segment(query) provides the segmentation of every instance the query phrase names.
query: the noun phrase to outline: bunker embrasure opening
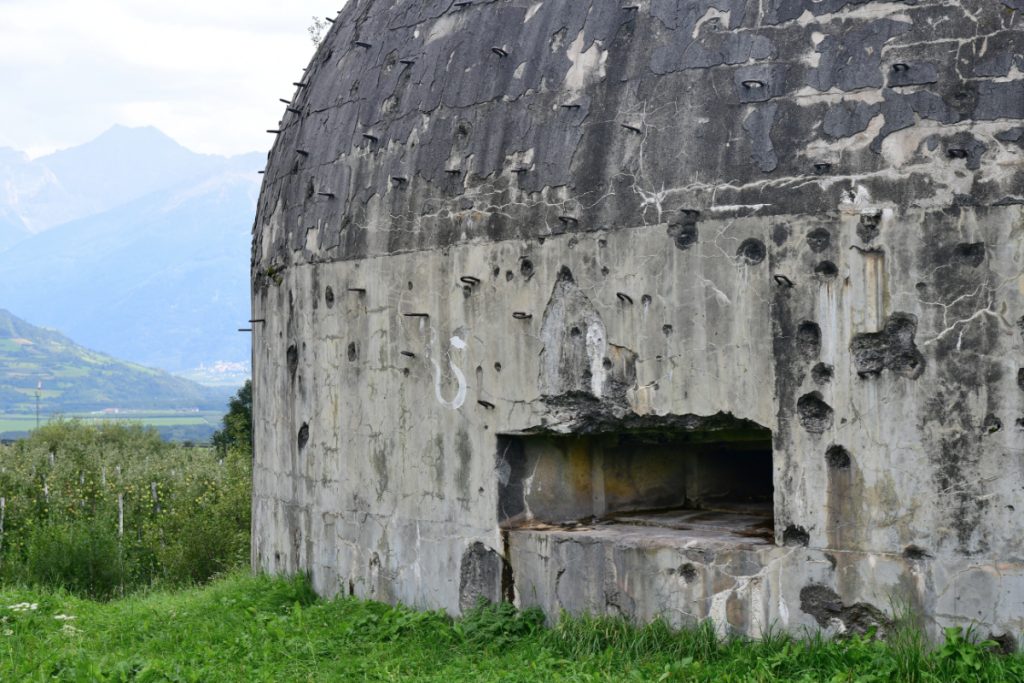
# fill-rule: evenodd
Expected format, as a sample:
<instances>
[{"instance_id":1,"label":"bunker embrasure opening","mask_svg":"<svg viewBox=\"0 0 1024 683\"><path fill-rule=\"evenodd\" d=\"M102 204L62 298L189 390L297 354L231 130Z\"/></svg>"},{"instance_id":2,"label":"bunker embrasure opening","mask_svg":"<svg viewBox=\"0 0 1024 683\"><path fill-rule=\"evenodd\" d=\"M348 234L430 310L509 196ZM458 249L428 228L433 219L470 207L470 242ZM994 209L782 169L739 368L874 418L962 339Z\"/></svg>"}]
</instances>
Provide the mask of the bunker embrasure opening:
<instances>
[{"instance_id":1,"label":"bunker embrasure opening","mask_svg":"<svg viewBox=\"0 0 1024 683\"><path fill-rule=\"evenodd\" d=\"M661 527L685 532L734 536L738 539L774 540L772 439L770 430L744 422L740 427L707 431L681 429L674 431L604 432L599 434L502 436L499 441L499 522L505 529L554 527L566 528L621 524Z\"/></svg>"}]
</instances>

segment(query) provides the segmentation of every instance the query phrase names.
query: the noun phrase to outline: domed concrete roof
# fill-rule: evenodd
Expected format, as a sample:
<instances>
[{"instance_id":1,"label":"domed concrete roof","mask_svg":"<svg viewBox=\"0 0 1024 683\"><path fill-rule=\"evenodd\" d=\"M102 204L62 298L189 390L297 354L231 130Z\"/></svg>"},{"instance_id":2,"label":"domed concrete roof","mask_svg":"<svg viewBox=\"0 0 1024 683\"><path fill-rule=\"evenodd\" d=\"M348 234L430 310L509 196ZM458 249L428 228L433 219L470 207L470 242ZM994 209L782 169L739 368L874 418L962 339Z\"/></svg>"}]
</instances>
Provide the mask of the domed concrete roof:
<instances>
[{"instance_id":1,"label":"domed concrete roof","mask_svg":"<svg viewBox=\"0 0 1024 683\"><path fill-rule=\"evenodd\" d=\"M1007 172L1008 150L1024 140L999 122L1024 118L1024 39L1014 23L1016 0L964 0L956 10L927 3L866 3L855 0L679 0L536 2L525 0L350 0L293 94L269 162L259 210L257 259L279 262L343 259L457 243L679 221L679 210L698 210L707 216L835 213L841 205L869 197L874 204L928 207L1019 201L1024 171Z\"/></svg>"}]
</instances>

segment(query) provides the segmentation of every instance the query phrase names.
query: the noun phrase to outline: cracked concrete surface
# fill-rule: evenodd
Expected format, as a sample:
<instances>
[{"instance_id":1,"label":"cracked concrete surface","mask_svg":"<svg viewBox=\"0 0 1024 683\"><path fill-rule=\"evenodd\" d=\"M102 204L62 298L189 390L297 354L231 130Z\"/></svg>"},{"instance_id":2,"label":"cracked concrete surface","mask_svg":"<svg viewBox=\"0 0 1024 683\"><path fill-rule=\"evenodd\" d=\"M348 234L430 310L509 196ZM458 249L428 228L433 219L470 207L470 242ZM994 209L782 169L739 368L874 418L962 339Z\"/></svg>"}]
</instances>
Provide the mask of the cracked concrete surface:
<instances>
[{"instance_id":1,"label":"cracked concrete surface","mask_svg":"<svg viewBox=\"0 0 1024 683\"><path fill-rule=\"evenodd\" d=\"M296 88L268 162L252 243L254 342L255 475L253 563L270 571L310 571L317 589L458 611L473 596L514 596L518 604L684 621L703 618L752 636L773 625L843 631L890 614L893 600L913 605L929 628L976 622L1000 634L1024 631L1024 525L1017 514L1024 478L1023 339L1017 321L1024 317L1024 45L1020 1L678 0L539 2L531 0L350 0ZM679 416L721 415L772 430L775 543L726 540L625 524L581 529L499 529L499 436L663 425Z\"/></svg>"}]
</instances>

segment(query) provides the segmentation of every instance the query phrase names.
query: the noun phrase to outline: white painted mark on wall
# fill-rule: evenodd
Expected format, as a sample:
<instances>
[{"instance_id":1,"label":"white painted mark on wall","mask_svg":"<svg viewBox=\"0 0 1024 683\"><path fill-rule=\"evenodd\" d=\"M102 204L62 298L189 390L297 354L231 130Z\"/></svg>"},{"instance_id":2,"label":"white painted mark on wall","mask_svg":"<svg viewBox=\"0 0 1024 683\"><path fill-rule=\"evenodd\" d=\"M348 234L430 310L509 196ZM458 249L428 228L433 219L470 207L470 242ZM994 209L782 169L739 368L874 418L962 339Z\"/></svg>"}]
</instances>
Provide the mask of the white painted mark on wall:
<instances>
[{"instance_id":1,"label":"white painted mark on wall","mask_svg":"<svg viewBox=\"0 0 1024 683\"><path fill-rule=\"evenodd\" d=\"M604 358L607 351L607 345L604 327L598 320L588 326L586 338L587 355L590 361L591 379L591 392L595 397L600 398L605 380Z\"/></svg>"},{"instance_id":2,"label":"white painted mark on wall","mask_svg":"<svg viewBox=\"0 0 1024 683\"><path fill-rule=\"evenodd\" d=\"M432 357L430 362L434 365L435 395L437 400L441 405L454 410L460 409L465 403L467 392L467 384L465 375L452 359L451 353L446 351L445 355L447 359L449 368L456 380L458 388L454 397L451 401L445 399L442 392L442 369L437 360ZM449 346L454 349L465 350L466 342L457 336L452 336L449 341ZM436 340L436 334L432 334L432 338Z\"/></svg>"}]
</instances>

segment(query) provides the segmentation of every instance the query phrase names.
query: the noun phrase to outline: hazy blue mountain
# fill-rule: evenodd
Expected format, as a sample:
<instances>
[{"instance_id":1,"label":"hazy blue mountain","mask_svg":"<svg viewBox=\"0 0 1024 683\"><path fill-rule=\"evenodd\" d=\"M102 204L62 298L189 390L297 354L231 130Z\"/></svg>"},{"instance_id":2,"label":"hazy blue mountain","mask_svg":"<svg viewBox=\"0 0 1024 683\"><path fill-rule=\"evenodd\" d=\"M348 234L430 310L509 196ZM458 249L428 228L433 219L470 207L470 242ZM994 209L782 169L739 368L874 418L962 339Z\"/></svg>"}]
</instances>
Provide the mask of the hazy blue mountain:
<instances>
[{"instance_id":1,"label":"hazy blue mountain","mask_svg":"<svg viewBox=\"0 0 1024 683\"><path fill-rule=\"evenodd\" d=\"M36 327L0 308L0 414L33 413L36 389L42 382L42 392L48 412L64 413L110 409L162 410L224 410L228 398L224 390L208 388L161 371L132 364L84 348L58 332Z\"/></svg>"},{"instance_id":2,"label":"hazy blue mountain","mask_svg":"<svg viewBox=\"0 0 1024 683\"><path fill-rule=\"evenodd\" d=\"M193 153L154 128L131 128L115 126L94 140L82 145L33 160L14 150L0 148L0 216L7 214L15 217L31 233L37 233L67 222L100 213L140 198L151 193L196 180L223 169L228 160L222 157Z\"/></svg>"},{"instance_id":3,"label":"hazy blue mountain","mask_svg":"<svg viewBox=\"0 0 1024 683\"><path fill-rule=\"evenodd\" d=\"M250 357L249 337L237 331L249 317L249 243L264 154L253 154L230 158L192 153L154 128L128 128L117 126L87 144L34 160L15 150L0 149L0 306L36 323L64 331L83 344L131 361L212 382L237 383L238 375L246 373Z\"/></svg>"},{"instance_id":4,"label":"hazy blue mountain","mask_svg":"<svg viewBox=\"0 0 1024 683\"><path fill-rule=\"evenodd\" d=\"M0 253L20 241L30 236L19 217L0 207Z\"/></svg>"},{"instance_id":5,"label":"hazy blue mountain","mask_svg":"<svg viewBox=\"0 0 1024 683\"><path fill-rule=\"evenodd\" d=\"M23 153L7 148L0 148L0 252L20 240L30 236L29 216L36 217L43 213L63 213L69 201L53 173L41 165L31 161Z\"/></svg>"},{"instance_id":6,"label":"hazy blue mountain","mask_svg":"<svg viewBox=\"0 0 1024 683\"><path fill-rule=\"evenodd\" d=\"M262 155L250 155L223 162L220 170L202 179L159 191L106 212L49 229L0 252L0 304L17 314L47 326L61 329L85 345L137 363L178 372L221 361L249 363L250 357L249 337L236 331L249 319L249 245Z\"/></svg>"},{"instance_id":7,"label":"hazy blue mountain","mask_svg":"<svg viewBox=\"0 0 1024 683\"><path fill-rule=\"evenodd\" d=\"M105 211L158 191L200 178L223 168L226 160L222 157L196 154L183 147L155 128L131 128L115 126L91 142L37 159L36 163L51 171L70 200L74 214L38 227L43 228Z\"/></svg>"}]
</instances>

